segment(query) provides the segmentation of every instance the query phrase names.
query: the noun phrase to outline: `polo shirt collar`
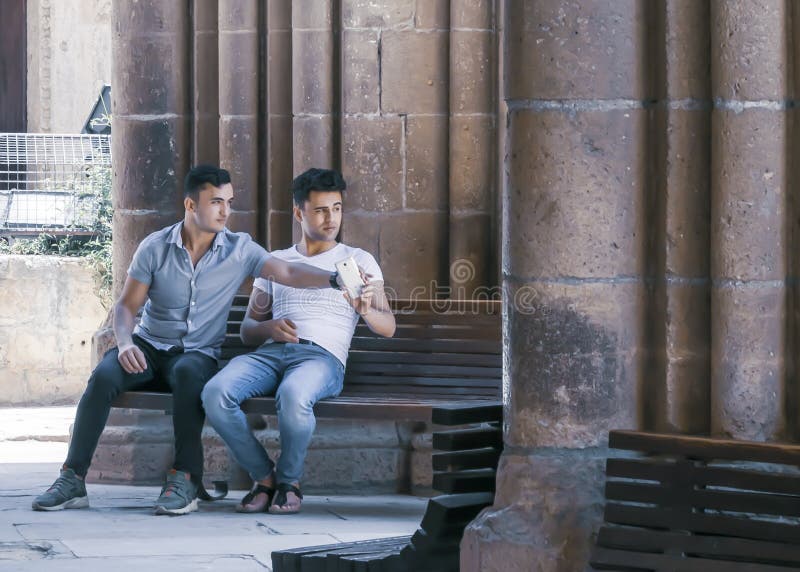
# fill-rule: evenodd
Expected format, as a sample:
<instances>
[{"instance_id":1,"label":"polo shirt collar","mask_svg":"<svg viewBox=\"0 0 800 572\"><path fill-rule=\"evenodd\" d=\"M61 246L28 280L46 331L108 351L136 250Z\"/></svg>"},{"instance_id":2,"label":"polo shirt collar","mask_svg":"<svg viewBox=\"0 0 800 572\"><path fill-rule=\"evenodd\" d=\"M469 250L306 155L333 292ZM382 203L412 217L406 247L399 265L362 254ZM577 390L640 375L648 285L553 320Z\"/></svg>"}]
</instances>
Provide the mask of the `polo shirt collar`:
<instances>
[{"instance_id":1,"label":"polo shirt collar","mask_svg":"<svg viewBox=\"0 0 800 572\"><path fill-rule=\"evenodd\" d=\"M167 241L174 244L179 248L183 248L183 243L181 231L185 222L181 221L175 225L169 234ZM211 248L216 251L224 242L227 229L216 233L214 241Z\"/></svg>"}]
</instances>

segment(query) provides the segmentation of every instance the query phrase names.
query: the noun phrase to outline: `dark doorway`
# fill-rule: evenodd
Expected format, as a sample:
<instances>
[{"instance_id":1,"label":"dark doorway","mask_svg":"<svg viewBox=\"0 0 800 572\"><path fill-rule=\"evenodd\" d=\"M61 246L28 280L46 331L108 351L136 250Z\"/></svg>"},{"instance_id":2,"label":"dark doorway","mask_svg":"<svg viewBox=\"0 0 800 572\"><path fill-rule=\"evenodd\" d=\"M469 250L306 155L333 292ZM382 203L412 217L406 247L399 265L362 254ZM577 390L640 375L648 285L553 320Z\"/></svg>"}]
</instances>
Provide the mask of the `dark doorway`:
<instances>
[{"instance_id":1,"label":"dark doorway","mask_svg":"<svg viewBox=\"0 0 800 572\"><path fill-rule=\"evenodd\" d=\"M0 132L26 132L27 127L26 82L27 68L26 62L27 46L26 0L1 0L0 5L0 72Z\"/></svg>"}]
</instances>

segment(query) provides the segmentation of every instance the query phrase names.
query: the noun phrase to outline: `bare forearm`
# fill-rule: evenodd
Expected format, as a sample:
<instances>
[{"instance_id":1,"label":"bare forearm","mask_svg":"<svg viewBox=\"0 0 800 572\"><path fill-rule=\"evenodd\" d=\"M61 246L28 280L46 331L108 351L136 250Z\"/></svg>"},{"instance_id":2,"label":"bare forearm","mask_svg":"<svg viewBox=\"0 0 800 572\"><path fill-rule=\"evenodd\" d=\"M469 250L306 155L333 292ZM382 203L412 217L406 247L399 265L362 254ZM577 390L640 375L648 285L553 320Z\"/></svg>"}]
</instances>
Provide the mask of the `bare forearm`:
<instances>
[{"instance_id":1,"label":"bare forearm","mask_svg":"<svg viewBox=\"0 0 800 572\"><path fill-rule=\"evenodd\" d=\"M123 347L132 344L132 334L134 327L134 315L124 304L118 303L114 305L113 328L118 347Z\"/></svg>"},{"instance_id":2,"label":"bare forearm","mask_svg":"<svg viewBox=\"0 0 800 572\"><path fill-rule=\"evenodd\" d=\"M243 343L250 346L259 346L271 338L268 331L266 322L256 320L251 318L245 317L242 323L240 333L240 337Z\"/></svg>"},{"instance_id":3,"label":"bare forearm","mask_svg":"<svg viewBox=\"0 0 800 572\"><path fill-rule=\"evenodd\" d=\"M379 309L372 307L365 313L360 315L373 333L386 337L392 337L396 329L396 323L395 318L390 310Z\"/></svg>"},{"instance_id":4,"label":"bare forearm","mask_svg":"<svg viewBox=\"0 0 800 572\"><path fill-rule=\"evenodd\" d=\"M265 264L262 270L262 277L290 287L299 288L330 288L330 282L331 272L326 271L306 264L298 263L294 263L290 264L280 260L273 258Z\"/></svg>"}]
</instances>

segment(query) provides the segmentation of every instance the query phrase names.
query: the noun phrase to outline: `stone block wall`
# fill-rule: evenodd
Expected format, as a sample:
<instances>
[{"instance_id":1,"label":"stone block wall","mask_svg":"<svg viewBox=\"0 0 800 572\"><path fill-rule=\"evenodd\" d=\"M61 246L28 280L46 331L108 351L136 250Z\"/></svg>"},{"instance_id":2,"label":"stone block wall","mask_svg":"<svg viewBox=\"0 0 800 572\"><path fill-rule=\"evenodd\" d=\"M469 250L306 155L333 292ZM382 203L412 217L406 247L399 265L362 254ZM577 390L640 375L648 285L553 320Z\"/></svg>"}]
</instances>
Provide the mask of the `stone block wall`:
<instances>
[{"instance_id":1,"label":"stone block wall","mask_svg":"<svg viewBox=\"0 0 800 572\"><path fill-rule=\"evenodd\" d=\"M56 405L76 403L86 385L92 349L92 335L105 319L106 311L97 292L94 271L79 259L62 257L2 255L0 259L0 406Z\"/></svg>"}]
</instances>

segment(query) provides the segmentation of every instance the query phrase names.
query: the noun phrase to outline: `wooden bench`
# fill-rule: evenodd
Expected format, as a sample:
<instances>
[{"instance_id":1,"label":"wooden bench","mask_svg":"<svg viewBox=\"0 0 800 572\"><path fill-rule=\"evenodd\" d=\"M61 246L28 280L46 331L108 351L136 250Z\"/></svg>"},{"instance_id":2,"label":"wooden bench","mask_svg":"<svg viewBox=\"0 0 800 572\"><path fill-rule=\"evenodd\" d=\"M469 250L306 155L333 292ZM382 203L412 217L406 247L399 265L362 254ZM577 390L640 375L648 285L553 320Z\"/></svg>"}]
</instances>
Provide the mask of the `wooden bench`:
<instances>
[{"instance_id":1,"label":"wooden bench","mask_svg":"<svg viewBox=\"0 0 800 572\"><path fill-rule=\"evenodd\" d=\"M501 305L500 301L392 300L391 305L396 317L397 329L394 338L383 338L372 333L362 321L357 325L350 349L342 393L338 398L320 400L314 408L318 417L407 420L431 422L433 407L456 403L475 403L498 404L502 398L501 383L502 372ZM229 316L227 337L222 349L223 364L234 357L252 350L240 341L239 330L247 308L248 296L237 296ZM122 393L113 403L113 407L172 411L172 394L144 391ZM245 413L275 414L275 400L271 397L257 397L242 403Z\"/></svg>"},{"instance_id":2,"label":"wooden bench","mask_svg":"<svg viewBox=\"0 0 800 572\"><path fill-rule=\"evenodd\" d=\"M761 443L623 431L612 431L609 438L609 446L614 449L639 452L639 456L628 458L608 458L604 522L589 562L596 570L738 572L774 572L800 569L800 445Z\"/></svg>"}]
</instances>

